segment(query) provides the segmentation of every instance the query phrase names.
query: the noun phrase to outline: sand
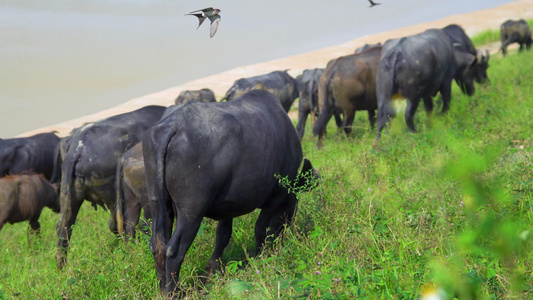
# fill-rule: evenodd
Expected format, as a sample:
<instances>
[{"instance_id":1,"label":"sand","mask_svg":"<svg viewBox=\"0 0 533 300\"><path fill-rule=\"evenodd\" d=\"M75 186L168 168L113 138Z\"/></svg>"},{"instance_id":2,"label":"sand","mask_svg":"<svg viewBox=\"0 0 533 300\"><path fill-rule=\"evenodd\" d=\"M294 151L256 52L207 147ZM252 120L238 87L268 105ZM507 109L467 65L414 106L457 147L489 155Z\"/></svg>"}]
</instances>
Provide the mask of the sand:
<instances>
[{"instance_id":1,"label":"sand","mask_svg":"<svg viewBox=\"0 0 533 300\"><path fill-rule=\"evenodd\" d=\"M382 43L388 39L401 37L416 34L430 28L441 28L451 24L457 24L463 27L466 32L470 36L487 29L498 29L501 24L508 19L528 19L533 18L533 0L519 0L492 8L461 15L454 15L438 20L423 23L399 29L361 37L345 43L302 54L260 63L235 68L222 73L195 80L155 93L133 99L115 107L100 112L50 126L41 128L21 134L19 137L30 136L38 133L55 131L62 137L67 136L71 130L85 123L94 122L118 114L131 111L150 104L168 106L173 104L176 97L182 90L195 90L208 87L214 91L219 100L237 79L264 74L277 70L289 69L291 75L296 76L306 69L319 68L324 68L329 60L341 56L353 53L355 49L365 44ZM499 43L486 48L494 55L502 55L497 54ZM290 114L291 118L295 118L295 114Z\"/></svg>"}]
</instances>

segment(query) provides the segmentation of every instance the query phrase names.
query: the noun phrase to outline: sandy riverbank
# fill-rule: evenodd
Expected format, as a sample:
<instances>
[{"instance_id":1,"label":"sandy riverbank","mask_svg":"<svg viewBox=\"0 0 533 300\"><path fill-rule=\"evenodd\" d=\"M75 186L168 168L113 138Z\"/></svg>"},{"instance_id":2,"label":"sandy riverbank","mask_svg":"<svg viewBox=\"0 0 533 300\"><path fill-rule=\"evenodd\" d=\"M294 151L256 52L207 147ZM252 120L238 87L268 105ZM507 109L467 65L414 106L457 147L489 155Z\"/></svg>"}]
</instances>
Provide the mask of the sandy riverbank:
<instances>
[{"instance_id":1,"label":"sandy riverbank","mask_svg":"<svg viewBox=\"0 0 533 300\"><path fill-rule=\"evenodd\" d=\"M18 136L28 136L42 132L57 131L60 136L66 136L74 128L88 122L93 122L114 115L134 110L143 106L153 104L168 106L172 104L179 93L184 90L192 90L204 88L209 88L213 90L218 98L222 97L236 79L268 73L275 70L290 69L291 75L296 75L309 68L324 67L329 60L336 57L353 53L354 49L368 43L384 42L388 39L401 37L416 34L430 28L441 28L453 23L461 25L470 36L484 29L497 29L506 19L533 18L533 0L519 0L514 2L492 8L461 15L454 15L438 20L423 23L403 28L362 37L345 43L298 55L236 68L217 74L193 81L155 93L133 99L113 108L55 125L41 128L24 133Z\"/></svg>"}]
</instances>

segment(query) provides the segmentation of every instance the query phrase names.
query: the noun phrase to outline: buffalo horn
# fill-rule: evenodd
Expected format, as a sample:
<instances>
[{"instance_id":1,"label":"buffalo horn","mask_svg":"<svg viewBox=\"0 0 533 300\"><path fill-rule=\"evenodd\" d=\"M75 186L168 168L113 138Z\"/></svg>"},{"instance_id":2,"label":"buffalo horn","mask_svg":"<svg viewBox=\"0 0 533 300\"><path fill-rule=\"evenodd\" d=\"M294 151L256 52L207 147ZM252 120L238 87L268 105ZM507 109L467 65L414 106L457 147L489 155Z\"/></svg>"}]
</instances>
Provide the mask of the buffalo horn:
<instances>
[{"instance_id":1,"label":"buffalo horn","mask_svg":"<svg viewBox=\"0 0 533 300\"><path fill-rule=\"evenodd\" d=\"M478 62L482 62L484 58L481 50L477 49L476 54L476 61Z\"/></svg>"}]
</instances>

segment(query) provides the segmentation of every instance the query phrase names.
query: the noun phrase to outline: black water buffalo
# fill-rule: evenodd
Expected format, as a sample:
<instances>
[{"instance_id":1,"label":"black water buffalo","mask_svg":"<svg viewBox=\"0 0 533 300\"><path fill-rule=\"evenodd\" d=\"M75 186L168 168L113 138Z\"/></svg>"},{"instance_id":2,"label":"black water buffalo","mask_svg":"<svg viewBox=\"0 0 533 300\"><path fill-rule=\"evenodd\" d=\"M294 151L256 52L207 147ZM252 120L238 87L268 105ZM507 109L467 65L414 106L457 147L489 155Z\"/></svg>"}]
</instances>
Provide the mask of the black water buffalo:
<instances>
[{"instance_id":1,"label":"black water buffalo","mask_svg":"<svg viewBox=\"0 0 533 300\"><path fill-rule=\"evenodd\" d=\"M407 126L412 132L416 132L414 124L414 115L421 98L424 100L425 109L428 114L433 110L433 104L432 97L440 91L443 103L442 114L448 110L451 96L451 83L455 76L457 81L456 70L469 67L474 59L472 55L463 51L456 51L448 35L439 29L430 29L422 33L407 37L387 41L383 48L376 78L376 89L378 105L378 132L375 142L375 146L381 136L381 131L386 127L389 117L390 100L395 95L400 95L407 99L407 104L405 115ZM472 91L475 87L469 85L468 90ZM467 69L464 74L469 74ZM460 81L461 85L466 83Z\"/></svg>"},{"instance_id":2,"label":"black water buffalo","mask_svg":"<svg viewBox=\"0 0 533 300\"><path fill-rule=\"evenodd\" d=\"M22 174L18 175L11 175L0 178L0 231L6 222L12 224L29 220L31 229L38 232L40 228L39 219L41 212L44 207L48 207L58 213L60 210L59 200L57 196L57 186L50 184L46 178L41 174Z\"/></svg>"},{"instance_id":3,"label":"black water buffalo","mask_svg":"<svg viewBox=\"0 0 533 300\"><path fill-rule=\"evenodd\" d=\"M66 140L64 147L65 152L62 160L60 193L61 213L57 226L58 238L57 266L61 269L66 262L66 255L70 239L72 235L72 226L75 222L79 210L84 200L90 201L95 208L99 205L104 208L109 208L111 212L109 227L112 232L117 232L115 205L115 179L117 163L124 153L140 141L145 131L158 121L166 108L162 106L147 106L134 111L110 117L100 121L86 125L73 131L72 135Z\"/></svg>"},{"instance_id":4,"label":"black water buffalo","mask_svg":"<svg viewBox=\"0 0 533 300\"><path fill-rule=\"evenodd\" d=\"M43 174L49 180L53 171L53 160L54 150L60 139L55 133L45 133L37 134L33 136L24 138L0 139L0 177L12 174L18 174L27 171Z\"/></svg>"},{"instance_id":5,"label":"black water buffalo","mask_svg":"<svg viewBox=\"0 0 533 300\"><path fill-rule=\"evenodd\" d=\"M277 97L281 103L285 111L288 112L294 101L299 95L299 85L297 80L289 75L287 71L275 71L267 74L248 78L243 78L236 80L230 89L226 93L223 99L229 101L237 98L249 91L255 89L263 89L269 91Z\"/></svg>"},{"instance_id":6,"label":"black water buffalo","mask_svg":"<svg viewBox=\"0 0 533 300\"><path fill-rule=\"evenodd\" d=\"M337 58L332 63L328 63L326 70L320 79L319 88L319 100L320 113L318 119L313 128L313 134L319 137L318 144L319 150L322 146L322 139L331 116L337 111L342 111L344 115L344 120L342 126L348 135L351 131L351 127L357 110L367 110L371 128L373 128L375 123L375 110L377 109L376 90L376 75L379 61L381 56L382 46L376 46L363 52Z\"/></svg>"},{"instance_id":7,"label":"black water buffalo","mask_svg":"<svg viewBox=\"0 0 533 300\"><path fill-rule=\"evenodd\" d=\"M313 69L304 70L303 74L297 79L300 81L299 96L299 104L298 109L299 113L297 126L296 126L299 138L302 139L305 131L305 126L308 115L311 114L312 119L312 124L314 124L315 116L318 112L318 85L320 77L324 72L324 69L317 68Z\"/></svg>"},{"instance_id":8,"label":"black water buffalo","mask_svg":"<svg viewBox=\"0 0 533 300\"><path fill-rule=\"evenodd\" d=\"M478 83L482 83L488 80L487 71L488 67L488 63L490 55L487 49L484 54L478 49L476 49L473 43L462 28L456 24L452 24L447 26L442 29L448 36L456 49L457 50L463 51L467 52L471 54L475 57L472 68L474 75L475 79Z\"/></svg>"},{"instance_id":9,"label":"black water buffalo","mask_svg":"<svg viewBox=\"0 0 533 300\"><path fill-rule=\"evenodd\" d=\"M150 248L154 255L156 268L161 287L169 296L178 291L179 272L186 253L194 239L204 216L218 221L215 250L207 265L208 269L216 268L223 251L231 237L233 218L251 212L257 208L261 209L255 228L256 253L260 251L269 233L278 234L284 225L291 223L297 202L295 194L289 192L285 186L280 184L278 175L291 181L296 178L302 158L302 149L294 126L275 96L263 90L254 90L233 101L211 104L192 102L182 106L153 126L143 140L143 148L150 203L156 207ZM310 162L306 159L302 173L313 169ZM172 227L174 215L176 219L174 231ZM303 184L300 180L295 185Z\"/></svg>"},{"instance_id":10,"label":"black water buffalo","mask_svg":"<svg viewBox=\"0 0 533 300\"><path fill-rule=\"evenodd\" d=\"M117 225L119 233L125 233L127 237L135 237L135 227L139 221L141 209L144 211L144 219L148 220L152 218L150 207L148 204L148 195L145 175L145 171L142 147L142 142L140 142L126 152L119 161L117 165L115 190L116 188L116 201ZM143 223L143 226L149 226L149 223Z\"/></svg>"},{"instance_id":11,"label":"black water buffalo","mask_svg":"<svg viewBox=\"0 0 533 300\"><path fill-rule=\"evenodd\" d=\"M519 51L523 51L524 44L528 50L531 48L532 39L531 35L531 31L528 24L525 20L521 19L517 21L512 20L508 20L501 25L500 40L501 38L501 50L504 56L505 56L507 52L506 50L507 46L513 43L518 43L520 46Z\"/></svg>"},{"instance_id":12,"label":"black water buffalo","mask_svg":"<svg viewBox=\"0 0 533 300\"><path fill-rule=\"evenodd\" d=\"M204 89L198 90L188 90L182 91L176 99L175 102L176 105L181 105L191 101L210 102L216 102L216 99L214 93L211 89L205 88Z\"/></svg>"},{"instance_id":13,"label":"black water buffalo","mask_svg":"<svg viewBox=\"0 0 533 300\"><path fill-rule=\"evenodd\" d=\"M371 48L378 46L382 46L381 42L379 42L375 44L366 44L358 48L354 51L354 54L357 54L365 51Z\"/></svg>"}]
</instances>

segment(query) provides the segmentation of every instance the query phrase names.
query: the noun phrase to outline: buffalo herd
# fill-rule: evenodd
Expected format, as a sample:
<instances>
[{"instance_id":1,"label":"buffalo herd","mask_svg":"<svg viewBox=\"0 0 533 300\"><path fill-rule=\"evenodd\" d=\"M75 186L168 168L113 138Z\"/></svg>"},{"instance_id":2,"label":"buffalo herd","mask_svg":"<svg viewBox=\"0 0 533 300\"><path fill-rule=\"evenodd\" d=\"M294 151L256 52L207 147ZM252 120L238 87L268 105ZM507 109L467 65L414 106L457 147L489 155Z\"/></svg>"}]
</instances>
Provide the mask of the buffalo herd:
<instances>
[{"instance_id":1,"label":"buffalo herd","mask_svg":"<svg viewBox=\"0 0 533 300\"><path fill-rule=\"evenodd\" d=\"M320 177L310 161L304 158L301 143L307 118L311 114L313 135L318 137L318 148L322 148L328 122L334 116L338 127L350 134L356 111L367 111L371 129L377 124L375 147L388 123L395 114L391 101L398 98L406 99L405 121L409 130L415 133L414 116L421 99L428 115L434 110L433 97L441 93L443 114L450 108L452 81L456 82L464 94L474 95L476 84L488 83L487 70L490 53L478 50L459 25L450 25L441 29L430 29L421 33L359 48L352 54L332 59L325 68L308 69L295 78L285 70L235 81L219 103L211 89L181 92L172 107L148 106L76 128L68 136L61 139L54 133L44 133L25 138L0 139L0 229L7 223L29 221L32 230L39 231L39 216L44 206L60 213L56 229L58 235L56 262L60 270L67 262L67 250L79 209L85 200L110 212L109 230L133 238L143 210L144 231L151 234L150 245L161 290L168 296L177 295L180 269L185 256L199 229L204 216L218 221L214 251L205 270L218 270L221 256L231 237L233 218L261 209L255 227L255 242L256 254L261 251L268 236L276 236L292 221L297 203L295 188L306 191L315 186L308 183ZM505 55L509 44L518 43L521 49L531 47L531 32L526 22L509 20L501 25L501 51ZM295 128L287 113L298 97L298 122Z\"/></svg>"}]
</instances>

